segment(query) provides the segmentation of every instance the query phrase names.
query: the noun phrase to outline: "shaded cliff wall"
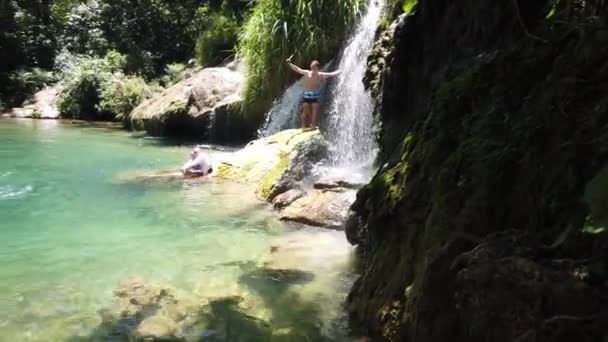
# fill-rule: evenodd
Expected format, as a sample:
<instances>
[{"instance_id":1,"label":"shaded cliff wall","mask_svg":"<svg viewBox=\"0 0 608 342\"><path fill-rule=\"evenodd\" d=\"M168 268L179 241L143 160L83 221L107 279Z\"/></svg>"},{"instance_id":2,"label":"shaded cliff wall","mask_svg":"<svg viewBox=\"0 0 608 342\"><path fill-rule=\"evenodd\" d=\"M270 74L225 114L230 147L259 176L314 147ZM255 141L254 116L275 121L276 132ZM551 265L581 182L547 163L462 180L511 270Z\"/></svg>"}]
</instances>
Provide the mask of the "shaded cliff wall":
<instances>
[{"instance_id":1,"label":"shaded cliff wall","mask_svg":"<svg viewBox=\"0 0 608 342\"><path fill-rule=\"evenodd\" d=\"M386 55L377 52L370 61L367 82L379 100L378 115L382 122L380 137L384 161L390 161L358 195L347 232L350 241L362 247L364 259L361 276L350 293L348 307L354 327L374 340L433 341L603 341L608 335L607 234L583 231L590 207L583 199L586 185L608 161L608 31L605 1L515 1L456 1L420 0L414 12L398 22L393 37L377 44L390 52Z\"/></svg>"}]
</instances>

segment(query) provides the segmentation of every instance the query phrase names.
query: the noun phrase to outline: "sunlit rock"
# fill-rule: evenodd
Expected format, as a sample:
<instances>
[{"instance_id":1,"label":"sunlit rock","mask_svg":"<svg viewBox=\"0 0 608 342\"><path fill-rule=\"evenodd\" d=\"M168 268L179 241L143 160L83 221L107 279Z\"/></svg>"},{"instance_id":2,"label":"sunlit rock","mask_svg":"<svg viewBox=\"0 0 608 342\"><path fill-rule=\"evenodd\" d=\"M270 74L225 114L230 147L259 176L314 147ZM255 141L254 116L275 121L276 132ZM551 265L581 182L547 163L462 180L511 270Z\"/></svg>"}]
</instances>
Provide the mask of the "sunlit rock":
<instances>
[{"instance_id":1,"label":"sunlit rock","mask_svg":"<svg viewBox=\"0 0 608 342\"><path fill-rule=\"evenodd\" d=\"M29 97L25 100L21 107L14 108L9 112L5 115L11 117L26 118L57 119L60 113L59 112L56 105L57 98L62 89L62 85L56 84L57 85L47 86Z\"/></svg>"},{"instance_id":2,"label":"sunlit rock","mask_svg":"<svg viewBox=\"0 0 608 342\"><path fill-rule=\"evenodd\" d=\"M199 69L189 77L168 88L145 101L135 108L131 114L131 127L138 130L144 130L149 134L157 136L179 136L208 137L210 124L214 115L233 116L233 111L237 111L240 100L238 94L244 79L243 74L238 70L225 67ZM235 127L244 122L231 120Z\"/></svg>"},{"instance_id":3,"label":"sunlit rock","mask_svg":"<svg viewBox=\"0 0 608 342\"><path fill-rule=\"evenodd\" d=\"M319 131L315 130L290 129L278 133L272 136L253 141L243 149L239 151L229 160L221 164L218 169L217 176L223 178L257 185L257 193L260 198L270 201L279 194L296 187L297 183L305 179L311 171L314 164L323 159L327 152L327 144Z\"/></svg>"}]
</instances>

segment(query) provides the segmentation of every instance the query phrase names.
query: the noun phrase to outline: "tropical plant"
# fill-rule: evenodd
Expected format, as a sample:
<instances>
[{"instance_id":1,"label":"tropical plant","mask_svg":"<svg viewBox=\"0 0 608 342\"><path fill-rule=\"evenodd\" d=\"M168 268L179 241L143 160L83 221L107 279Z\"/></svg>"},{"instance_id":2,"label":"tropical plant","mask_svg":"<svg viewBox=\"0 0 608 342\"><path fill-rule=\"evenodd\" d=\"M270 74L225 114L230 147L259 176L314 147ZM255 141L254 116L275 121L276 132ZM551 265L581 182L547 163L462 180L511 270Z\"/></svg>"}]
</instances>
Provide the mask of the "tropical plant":
<instances>
[{"instance_id":1,"label":"tropical plant","mask_svg":"<svg viewBox=\"0 0 608 342\"><path fill-rule=\"evenodd\" d=\"M101 55L106 52L110 45L107 39L103 28L102 5L99 0L90 0L72 8L66 19L65 26L61 40L63 47L71 52L79 54L87 54L96 56Z\"/></svg>"},{"instance_id":2,"label":"tropical plant","mask_svg":"<svg viewBox=\"0 0 608 342\"><path fill-rule=\"evenodd\" d=\"M18 91L26 93L30 93L34 92L55 81L56 80L52 72L38 68L31 68L29 69L19 69L11 73L10 78L11 83Z\"/></svg>"},{"instance_id":3,"label":"tropical plant","mask_svg":"<svg viewBox=\"0 0 608 342\"><path fill-rule=\"evenodd\" d=\"M64 75L64 80L65 88L59 97L58 102L58 107L62 115L76 118L95 119L111 119L113 114L102 110L99 106L102 97L101 95L103 88L110 85L118 73L122 72L127 59L116 51L110 50L104 58L97 58L85 56L80 57L79 61L75 67Z\"/></svg>"},{"instance_id":4,"label":"tropical plant","mask_svg":"<svg viewBox=\"0 0 608 342\"><path fill-rule=\"evenodd\" d=\"M41 89L45 86L56 81L56 77L52 72L37 68L21 68L8 73L6 83L2 85L2 91L9 95L9 98L5 99L7 106L14 106L18 105L26 99L31 94Z\"/></svg>"},{"instance_id":5,"label":"tropical plant","mask_svg":"<svg viewBox=\"0 0 608 342\"><path fill-rule=\"evenodd\" d=\"M229 57L234 54L234 50L238 37L238 24L235 17L221 13L212 13L209 18L205 29L201 32L196 43L195 54L199 64L205 66L211 66L219 64L224 61Z\"/></svg>"},{"instance_id":6,"label":"tropical plant","mask_svg":"<svg viewBox=\"0 0 608 342\"><path fill-rule=\"evenodd\" d=\"M117 120L121 120L127 125L129 121L129 115L135 107L161 89L159 85L155 83L148 84L145 79L137 76L127 76L120 74L116 74L113 78L103 86L100 96L101 100L99 106L99 110L103 112L112 113Z\"/></svg>"},{"instance_id":7,"label":"tropical plant","mask_svg":"<svg viewBox=\"0 0 608 342\"><path fill-rule=\"evenodd\" d=\"M172 85L178 82L184 78L187 74L187 68L185 64L181 63L175 63L165 66L165 75L161 78L161 82L163 86L167 87Z\"/></svg>"},{"instance_id":8,"label":"tropical plant","mask_svg":"<svg viewBox=\"0 0 608 342\"><path fill-rule=\"evenodd\" d=\"M294 62L306 65L315 59L325 62L335 56L353 21L360 12L362 0L259 0L255 6L252 13L243 30L239 42L239 52L245 60L248 70L244 98L244 111L250 114L252 120L261 122L264 113L272 102L295 77L291 70L284 66L286 58L293 54Z\"/></svg>"}]
</instances>

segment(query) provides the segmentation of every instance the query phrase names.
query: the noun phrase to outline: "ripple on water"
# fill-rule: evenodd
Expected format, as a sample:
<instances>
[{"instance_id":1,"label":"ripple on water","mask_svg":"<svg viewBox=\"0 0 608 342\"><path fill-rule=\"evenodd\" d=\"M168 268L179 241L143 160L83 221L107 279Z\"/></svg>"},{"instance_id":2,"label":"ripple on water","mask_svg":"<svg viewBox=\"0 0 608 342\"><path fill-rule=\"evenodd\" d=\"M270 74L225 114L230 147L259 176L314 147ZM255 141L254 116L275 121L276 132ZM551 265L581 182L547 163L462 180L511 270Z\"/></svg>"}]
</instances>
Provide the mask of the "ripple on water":
<instances>
[{"instance_id":1,"label":"ripple on water","mask_svg":"<svg viewBox=\"0 0 608 342\"><path fill-rule=\"evenodd\" d=\"M33 191L33 187L29 185L25 186L21 188L16 188L12 186L8 185L4 186L0 186L0 200L16 199L21 198L25 196Z\"/></svg>"},{"instance_id":2,"label":"ripple on water","mask_svg":"<svg viewBox=\"0 0 608 342\"><path fill-rule=\"evenodd\" d=\"M11 171L6 171L4 172L0 172L0 178L2 178L10 176L10 175L14 173Z\"/></svg>"}]
</instances>

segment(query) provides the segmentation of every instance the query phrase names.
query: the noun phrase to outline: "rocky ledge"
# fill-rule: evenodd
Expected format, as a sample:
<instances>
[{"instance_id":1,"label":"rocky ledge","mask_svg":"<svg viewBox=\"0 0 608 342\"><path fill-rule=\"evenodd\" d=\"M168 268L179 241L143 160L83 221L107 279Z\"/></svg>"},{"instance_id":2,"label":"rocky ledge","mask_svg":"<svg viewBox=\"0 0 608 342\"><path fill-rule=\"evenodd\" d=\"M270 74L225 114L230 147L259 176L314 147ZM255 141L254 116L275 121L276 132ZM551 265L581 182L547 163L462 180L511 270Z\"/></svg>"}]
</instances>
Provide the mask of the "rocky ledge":
<instances>
[{"instance_id":1,"label":"rocky ledge","mask_svg":"<svg viewBox=\"0 0 608 342\"><path fill-rule=\"evenodd\" d=\"M274 208L281 211L280 216L281 220L298 222L309 225L337 229L341 228L349 208L355 199L356 190L359 185L338 179L319 179L313 174L316 165L326 158L328 151L328 144L319 130L290 129L278 133L272 136L255 140L236 153L232 159L224 162L219 166L217 177L256 185L256 193L262 200L272 203Z\"/></svg>"}]
</instances>

